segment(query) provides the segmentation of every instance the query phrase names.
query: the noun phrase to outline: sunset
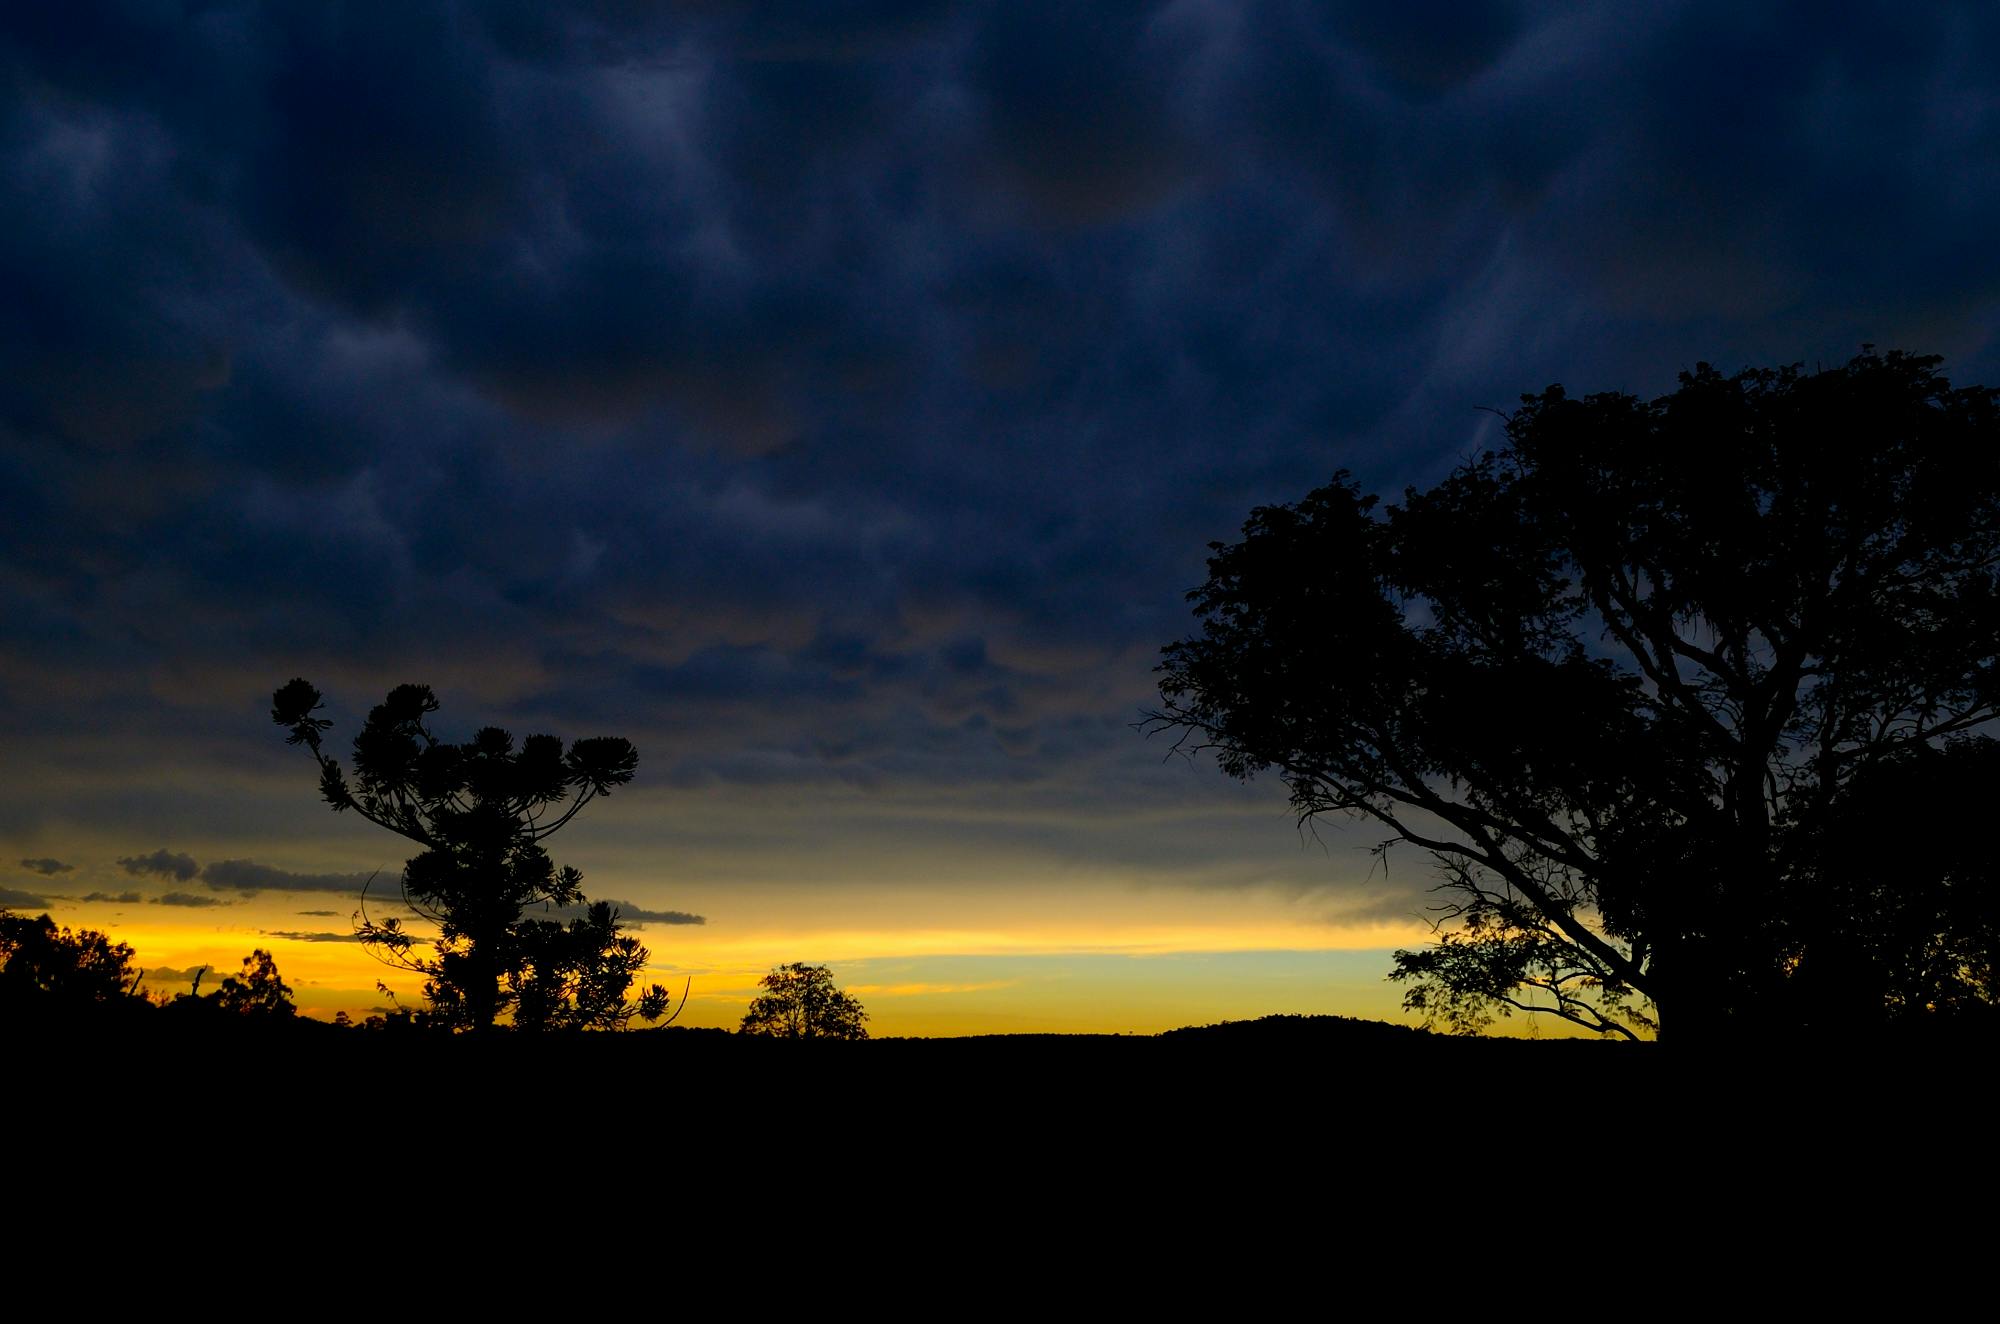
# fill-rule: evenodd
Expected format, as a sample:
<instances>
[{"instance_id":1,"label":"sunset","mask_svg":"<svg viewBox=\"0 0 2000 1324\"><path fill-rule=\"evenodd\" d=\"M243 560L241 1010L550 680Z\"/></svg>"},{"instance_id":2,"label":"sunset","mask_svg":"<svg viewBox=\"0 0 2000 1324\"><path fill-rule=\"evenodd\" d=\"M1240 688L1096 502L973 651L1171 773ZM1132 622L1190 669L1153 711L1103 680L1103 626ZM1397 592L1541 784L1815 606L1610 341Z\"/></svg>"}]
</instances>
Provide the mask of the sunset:
<instances>
[{"instance_id":1,"label":"sunset","mask_svg":"<svg viewBox=\"0 0 2000 1324\"><path fill-rule=\"evenodd\" d=\"M766 969L794 958L830 963L868 995L877 1033L959 1033L1021 1028L1147 1033L1197 1021L1307 1010L1397 1018L1400 995L1385 980L1389 949L1423 941L1422 901L1405 918L1378 910L1387 891L1365 850L1344 861L1293 828L1282 801L1245 807L1221 803L1180 813L1085 814L1052 807L993 814L914 791L887 806L875 794L835 785L816 796L723 794L709 788L648 792L643 747L639 778L564 831L577 843L556 856L582 869L590 896L614 899L641 924L657 978L691 981L686 1023L733 1027ZM54 877L44 890L78 896L51 913L115 933L155 969L146 980L162 993L184 989L178 973L209 964L212 984L254 946L273 951L307 1014L364 1016L384 1004L377 979L414 1002L421 983L377 964L354 940L350 917L371 872L376 910L394 905L402 862L393 840L366 825L326 814L304 761L274 759L273 782L289 769L290 785L241 790L295 832L202 839L179 834L163 861L135 853ZM1261 876L1242 877L1239 860L1168 860L1148 836L1172 830L1210 856L1232 842L1263 865ZM227 886L229 851L251 851L277 887L247 895ZM1344 866L1349 887L1329 895L1328 874Z\"/></svg>"},{"instance_id":2,"label":"sunset","mask_svg":"<svg viewBox=\"0 0 2000 1324\"><path fill-rule=\"evenodd\" d=\"M1871 816L1891 802L1975 817L1994 790L2000 465L2000 12L1966 3L1903 11L1691 3L1215 4L102 4L16 5L1 22L0 728L0 905L24 954L98 935L130 949L87 1000L237 1009L260 951L300 1021L450 1034L757 1032L784 967L844 994L878 1040L1038 1034L1143 1036L1278 1016L1392 1023L1402 1032L1633 1044L1995 1021L1993 865L1935 832L1902 857ZM9 978L58 997L22 954Z\"/></svg>"}]
</instances>

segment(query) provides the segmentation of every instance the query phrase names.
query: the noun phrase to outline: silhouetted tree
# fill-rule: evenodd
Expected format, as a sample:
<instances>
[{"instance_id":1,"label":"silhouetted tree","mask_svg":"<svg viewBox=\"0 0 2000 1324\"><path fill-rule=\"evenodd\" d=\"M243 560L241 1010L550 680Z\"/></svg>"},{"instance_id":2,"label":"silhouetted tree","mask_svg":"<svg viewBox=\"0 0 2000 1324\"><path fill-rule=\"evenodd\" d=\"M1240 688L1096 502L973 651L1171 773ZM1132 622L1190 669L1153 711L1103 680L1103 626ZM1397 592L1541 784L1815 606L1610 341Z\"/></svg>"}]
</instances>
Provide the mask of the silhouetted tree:
<instances>
[{"instance_id":1,"label":"silhouetted tree","mask_svg":"<svg viewBox=\"0 0 2000 1324\"><path fill-rule=\"evenodd\" d=\"M202 1023L239 1020L266 1023L290 1022L298 1010L291 999L292 991L282 980L274 956L261 948L242 959L240 974L225 977L217 989L205 995L200 992L203 971L198 969L188 991L163 1001L164 1010L175 1020Z\"/></svg>"},{"instance_id":2,"label":"silhouetted tree","mask_svg":"<svg viewBox=\"0 0 2000 1324\"><path fill-rule=\"evenodd\" d=\"M740 1033L776 1037L854 1040L867 1039L866 1014L858 1000L834 986L829 968L793 963L778 967L760 981L766 992L752 1001L740 1027Z\"/></svg>"},{"instance_id":3,"label":"silhouetted tree","mask_svg":"<svg viewBox=\"0 0 2000 1324\"><path fill-rule=\"evenodd\" d=\"M604 901L592 903L585 914L565 924L543 920L525 920L516 932L522 955L521 968L508 976L516 1027L532 1029L622 1029L636 1008L625 997L649 955L635 937L620 933L614 910ZM643 996L637 1010L647 1019L657 1019L664 1012L665 989Z\"/></svg>"},{"instance_id":4,"label":"silhouetted tree","mask_svg":"<svg viewBox=\"0 0 2000 1324\"><path fill-rule=\"evenodd\" d=\"M297 1008L291 999L293 991L281 980L274 957L264 949L257 949L242 961L241 975L226 977L215 995L220 1009L231 1014L270 1019L286 1019L295 1015Z\"/></svg>"},{"instance_id":5,"label":"silhouetted tree","mask_svg":"<svg viewBox=\"0 0 2000 1324\"><path fill-rule=\"evenodd\" d=\"M620 936L615 913L601 903L569 926L523 917L527 907L573 907L584 903L579 870L556 867L541 844L594 799L633 779L638 757L628 740L606 737L563 742L550 735L530 735L517 750L511 733L489 726L461 745L440 741L427 723L439 705L429 686L399 685L370 714L353 743L353 782L320 744L331 721L317 717L323 698L309 682L297 678L275 692L272 716L319 763L323 799L424 847L405 867L401 881L405 904L438 927L434 956L418 956L415 936L397 919L371 920L364 909L356 915L357 933L378 957L423 975L435 1022L484 1031L511 1008L519 1029L617 1027L628 1014L623 1001L648 954L635 940ZM668 992L656 984L640 995L637 1014L655 1020L669 1008Z\"/></svg>"},{"instance_id":6,"label":"silhouetted tree","mask_svg":"<svg viewBox=\"0 0 2000 1324\"><path fill-rule=\"evenodd\" d=\"M1409 1006L1466 1029L1513 1008L1547 1011L1603 1033L1700 1038L1735 1030L1839 1024L1849 1017L1993 998L1993 866L1952 841L1959 825L1924 820L1922 798L1959 777L1990 805L2000 636L2000 417L1992 390L1950 388L1935 358L1866 352L1840 368L1755 370L1727 377L1702 364L1663 399L1543 391L1506 419L1507 444L1383 510L1344 474L1295 505L1254 510L1239 544L1214 544L1207 583L1192 594L1203 633L1166 648L1157 723L1214 752L1230 776L1276 771L1303 821L1332 810L1365 818L1436 855L1449 899L1435 947L1396 955ZM1896 819L1895 849L1856 850L1856 838L1880 837L1885 816Z\"/></svg>"},{"instance_id":7,"label":"silhouetted tree","mask_svg":"<svg viewBox=\"0 0 2000 1324\"><path fill-rule=\"evenodd\" d=\"M124 942L113 943L101 931L60 929L47 913L33 919L0 909L0 1008L30 1013L77 1009L125 998L135 990L138 980L131 967L133 949Z\"/></svg>"},{"instance_id":8,"label":"silhouetted tree","mask_svg":"<svg viewBox=\"0 0 2000 1324\"><path fill-rule=\"evenodd\" d=\"M1849 1025L1922 1016L1991 1016L2000 997L2000 857L1972 826L1985 820L2000 782L2000 740L1959 740L1938 749L1926 744L1909 745L1856 772L1840 808L1822 820L1797 924L1803 938L1792 984L1801 1003ZM1890 830L1893 814L1918 811L1930 830Z\"/></svg>"}]
</instances>

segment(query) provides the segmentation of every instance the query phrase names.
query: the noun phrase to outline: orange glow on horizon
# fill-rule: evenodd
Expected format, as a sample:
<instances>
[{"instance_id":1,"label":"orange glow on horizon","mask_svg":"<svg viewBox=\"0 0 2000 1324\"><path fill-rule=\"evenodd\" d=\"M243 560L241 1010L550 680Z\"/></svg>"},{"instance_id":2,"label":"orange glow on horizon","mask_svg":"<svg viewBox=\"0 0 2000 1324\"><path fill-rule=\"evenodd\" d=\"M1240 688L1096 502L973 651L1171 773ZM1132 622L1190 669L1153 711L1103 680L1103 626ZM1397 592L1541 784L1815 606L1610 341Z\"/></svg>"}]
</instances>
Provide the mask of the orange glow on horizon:
<instances>
[{"instance_id":1,"label":"orange glow on horizon","mask_svg":"<svg viewBox=\"0 0 2000 1324\"><path fill-rule=\"evenodd\" d=\"M1253 959L1264 953L1351 954L1387 973L1387 948L1421 939L1417 931L1269 924L1222 929L1183 924L1134 926L1116 933L1045 926L1036 932L995 928L795 931L774 927L732 935L698 927L648 928L642 932L653 958L643 979L691 989L680 1024L734 1028L766 972L788 960L831 965L842 983L867 1003L877 1035L939 1035L1011 1031L1152 1032L1177 1025L1285 1011L1346 1011L1345 1006L1292 1006L1311 986L1288 993L1291 1000L1239 1005L1227 996L1190 990L1185 962L1228 956ZM375 987L383 981L406 1007L420 1004L420 978L377 962L356 942L299 941L236 924L224 929L145 918L136 923L71 916L71 926L97 927L135 948L135 967L148 971L213 966L201 989L210 991L258 946L272 953L302 1012L326 1019L343 1010L357 1022L389 1002ZM1047 975L986 977L980 965L994 961L1031 961L1047 968ZM1110 966L1130 971L1112 986L1098 988L1070 972ZM914 963L925 967L921 976L871 978L858 968ZM1387 992L1348 1013L1396 1018L1394 997ZM168 994L187 990L180 980L164 984L148 973L148 990Z\"/></svg>"}]
</instances>

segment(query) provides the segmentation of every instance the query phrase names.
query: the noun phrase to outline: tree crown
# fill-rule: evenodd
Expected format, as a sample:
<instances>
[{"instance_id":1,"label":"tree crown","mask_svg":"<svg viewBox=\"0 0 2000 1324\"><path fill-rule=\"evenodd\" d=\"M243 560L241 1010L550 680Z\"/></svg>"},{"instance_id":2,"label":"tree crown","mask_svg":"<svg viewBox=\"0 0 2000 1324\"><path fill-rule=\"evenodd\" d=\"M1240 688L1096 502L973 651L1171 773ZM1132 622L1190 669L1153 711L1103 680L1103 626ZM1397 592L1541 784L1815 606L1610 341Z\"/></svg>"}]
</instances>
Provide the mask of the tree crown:
<instances>
[{"instance_id":1,"label":"tree crown","mask_svg":"<svg viewBox=\"0 0 2000 1324\"><path fill-rule=\"evenodd\" d=\"M128 943L114 942L98 930L59 928L48 914L30 918L0 908L0 1002L10 1005L71 1007L104 1002L130 995L139 980L132 970L134 951Z\"/></svg>"},{"instance_id":2,"label":"tree crown","mask_svg":"<svg viewBox=\"0 0 2000 1324\"><path fill-rule=\"evenodd\" d=\"M857 999L835 987L829 968L793 962L776 968L760 981L766 992L752 1001L741 1025L741 1033L784 1038L825 1038L850 1040L867 1039L867 1014Z\"/></svg>"},{"instance_id":3,"label":"tree crown","mask_svg":"<svg viewBox=\"0 0 2000 1324\"><path fill-rule=\"evenodd\" d=\"M429 719L441 706L429 686L398 685L371 712L352 744L352 777L321 745L331 721L319 717L324 698L309 682L296 678L274 693L271 717L318 762L322 797L337 812L349 811L424 848L406 863L401 880L405 906L437 927L436 957L416 955L417 939L397 917L374 921L362 909L356 929L371 951L390 963L424 975L435 1015L447 1023L483 1028L512 1008L517 1029L618 1028L634 1009L623 1000L648 956L637 940L621 934L615 911L605 904L586 905L579 870L556 866L542 844L592 801L633 780L639 757L630 742L610 736L564 742L551 735L530 735L517 746L511 732L489 725L459 744L439 739ZM636 1009L646 1020L658 1018L669 1005L665 989L656 985L644 992ZM568 921L523 918L535 907L582 912Z\"/></svg>"},{"instance_id":4,"label":"tree crown","mask_svg":"<svg viewBox=\"0 0 2000 1324\"><path fill-rule=\"evenodd\" d=\"M1430 952L1399 957L1414 1005L1472 1023L1536 990L1542 1007L1597 1029L1626 1033L1652 1025L1647 1005L1771 1006L1812 945L1799 896L1824 869L1823 830L1871 775L1954 741L1979 740L1996 713L2000 617L2000 419L1991 390L1950 388L1934 358L1869 352L1832 371L1754 370L1727 377L1702 364L1661 400L1544 390L1507 419L1507 444L1385 509L1343 474L1297 504L1255 510L1237 544L1214 544L1207 583L1192 593L1202 633L1165 649L1158 723L1195 735L1233 776L1278 771L1303 818L1333 810L1367 817L1439 857L1457 926Z\"/></svg>"}]
</instances>

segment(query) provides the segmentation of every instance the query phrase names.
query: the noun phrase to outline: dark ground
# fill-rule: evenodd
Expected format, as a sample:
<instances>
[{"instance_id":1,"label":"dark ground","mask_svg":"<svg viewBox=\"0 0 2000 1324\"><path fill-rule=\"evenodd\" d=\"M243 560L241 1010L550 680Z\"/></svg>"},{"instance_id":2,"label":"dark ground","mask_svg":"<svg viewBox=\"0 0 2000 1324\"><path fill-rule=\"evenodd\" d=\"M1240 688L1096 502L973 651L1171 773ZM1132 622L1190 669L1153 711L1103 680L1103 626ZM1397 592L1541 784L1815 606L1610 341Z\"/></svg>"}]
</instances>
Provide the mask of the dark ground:
<instances>
[{"instance_id":1,"label":"dark ground","mask_svg":"<svg viewBox=\"0 0 2000 1324\"><path fill-rule=\"evenodd\" d=\"M1106 1126L1171 1144L1256 1142L1277 1133L1369 1135L1371 1144L1429 1150L1570 1146L1611 1150L1828 1136L1883 1127L1910 1113L1933 1118L1991 1103L1992 1043L1938 1039L1804 1043L1763 1041L1726 1050L1588 1040L1466 1039L1349 1018L1284 1016L1141 1036L1029 1034L856 1042L779 1041L690 1028L538 1039L341 1031L317 1023L162 1033L150 1017L128 1027L2 1027L13 1110L32 1130L104 1111L187 1123L206 1118L227 1135L350 1128L369 1143L393 1143L400 1132L439 1137L490 1133L578 1136L613 1127L629 1147L657 1127L663 1146L734 1126L858 1133L1059 1140Z\"/></svg>"},{"instance_id":2,"label":"dark ground","mask_svg":"<svg viewBox=\"0 0 2000 1324\"><path fill-rule=\"evenodd\" d=\"M354 1274L422 1266L434 1281L478 1279L477 1299L506 1305L517 1290L583 1292L616 1282L650 1300L706 1285L756 1303L772 1290L854 1293L939 1316L1014 1307L1120 1317L1132 1290L1177 1313L1291 1318L1306 1290L1322 1313L1364 1286L1416 1300L1465 1299L1467 1278L1585 1261L1599 1279L1699 1298L1723 1271L1754 1274L1779 1302L1839 1295L1848 1269L1967 1268L1967 1235L1984 1246L1994 1173L1989 1052L1939 1044L1767 1045L1726 1054L1588 1041L1461 1040L1330 1017L1286 1017L1144 1037L1042 1035L798 1044L674 1029L538 1041L315 1030L199 1035L0 1033L6 1059L5 1190L41 1245L172 1239L223 1257L187 1266L183 1297L234 1278L242 1238L283 1249L279 1262L329 1274L333 1306L365 1287Z\"/></svg>"}]
</instances>

